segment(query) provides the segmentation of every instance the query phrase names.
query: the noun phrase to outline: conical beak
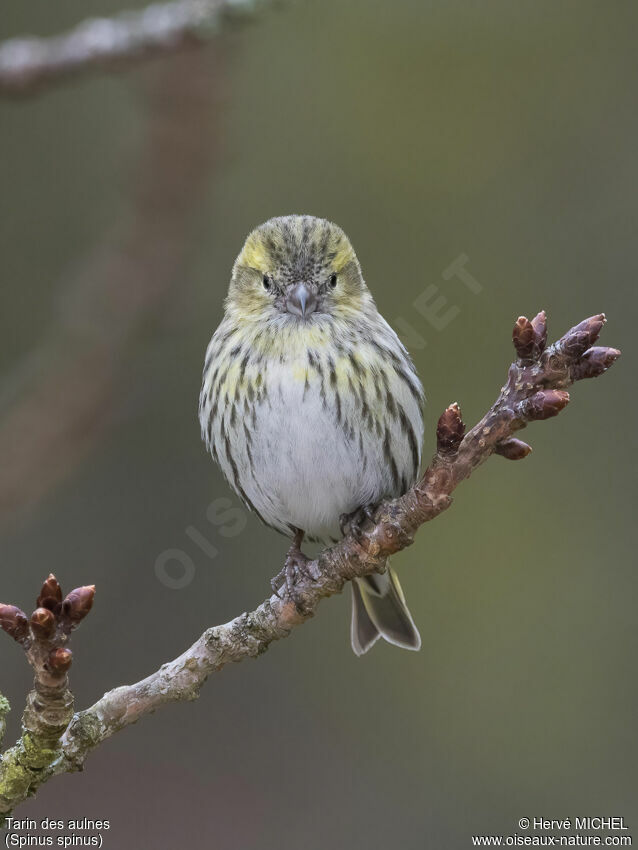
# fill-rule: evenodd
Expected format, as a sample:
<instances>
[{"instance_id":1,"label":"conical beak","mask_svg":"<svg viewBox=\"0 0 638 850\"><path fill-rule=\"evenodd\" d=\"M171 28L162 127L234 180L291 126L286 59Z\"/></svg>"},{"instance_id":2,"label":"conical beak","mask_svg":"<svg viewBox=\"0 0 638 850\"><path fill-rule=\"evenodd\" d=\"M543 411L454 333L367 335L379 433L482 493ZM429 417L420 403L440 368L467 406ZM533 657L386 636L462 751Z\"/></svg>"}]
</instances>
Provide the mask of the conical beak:
<instances>
[{"instance_id":1,"label":"conical beak","mask_svg":"<svg viewBox=\"0 0 638 850\"><path fill-rule=\"evenodd\" d=\"M316 310L318 302L316 296L306 284L302 283L297 283L289 292L286 299L286 308L288 312L304 318L312 313Z\"/></svg>"}]
</instances>

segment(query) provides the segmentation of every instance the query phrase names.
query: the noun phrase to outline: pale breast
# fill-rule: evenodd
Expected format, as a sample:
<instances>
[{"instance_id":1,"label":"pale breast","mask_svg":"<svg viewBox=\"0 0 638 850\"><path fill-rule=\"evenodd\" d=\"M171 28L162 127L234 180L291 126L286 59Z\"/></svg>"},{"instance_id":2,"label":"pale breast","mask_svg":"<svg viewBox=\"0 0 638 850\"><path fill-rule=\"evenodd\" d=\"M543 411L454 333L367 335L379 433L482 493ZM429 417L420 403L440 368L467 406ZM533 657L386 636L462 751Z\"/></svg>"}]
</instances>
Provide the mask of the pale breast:
<instances>
[{"instance_id":1,"label":"pale breast","mask_svg":"<svg viewBox=\"0 0 638 850\"><path fill-rule=\"evenodd\" d=\"M240 380L232 386L212 385L202 397L201 426L210 449L237 493L266 523L287 534L293 528L302 528L309 537L325 540L339 536L339 516L361 506L405 491L415 480L419 465L423 430L421 386L397 339L395 345L366 341L355 348L309 349L290 357L244 362Z\"/></svg>"},{"instance_id":2,"label":"pale breast","mask_svg":"<svg viewBox=\"0 0 638 850\"><path fill-rule=\"evenodd\" d=\"M341 398L341 418L318 376L310 376L307 382L298 380L287 367L277 367L268 374L268 397L258 408L251 436L250 459L247 451L248 443L239 439L237 459L240 465L240 480L251 501L267 522L284 530L291 527L301 528L310 536L319 538L337 536L339 516L373 500L390 487L390 480L382 458L378 439L371 439L359 422L347 427L346 418L351 406L348 399Z\"/></svg>"}]
</instances>

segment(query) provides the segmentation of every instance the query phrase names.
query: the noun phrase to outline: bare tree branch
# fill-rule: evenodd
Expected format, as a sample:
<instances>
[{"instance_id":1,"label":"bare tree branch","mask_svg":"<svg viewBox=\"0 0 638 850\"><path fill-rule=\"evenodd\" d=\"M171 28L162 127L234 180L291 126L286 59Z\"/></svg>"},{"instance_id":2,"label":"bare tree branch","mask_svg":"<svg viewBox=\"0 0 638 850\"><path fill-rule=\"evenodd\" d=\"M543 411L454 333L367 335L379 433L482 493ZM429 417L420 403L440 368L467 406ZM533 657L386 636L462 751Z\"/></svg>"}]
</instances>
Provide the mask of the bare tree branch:
<instances>
[{"instance_id":1,"label":"bare tree branch","mask_svg":"<svg viewBox=\"0 0 638 850\"><path fill-rule=\"evenodd\" d=\"M208 629L187 651L140 682L111 690L89 709L75 714L53 750L50 745L41 759L42 769L30 772L31 782L27 787L11 788L11 768L24 743L26 732L16 746L5 753L0 764L0 818L52 775L80 769L89 753L104 739L168 702L196 699L207 677L227 664L260 655L273 643L312 616L321 600L341 591L348 580L384 570L387 558L412 543L417 529L450 506L453 489L494 453L513 460L524 458L531 449L513 435L529 423L557 415L570 401L566 389L575 381L602 375L621 354L617 349L593 347L605 321L604 315L593 316L568 331L560 340L546 349L546 317L542 311L531 322L522 316L515 325L513 339L518 356L497 399L487 413L466 435L458 404L449 405L437 425L437 451L420 481L402 497L382 503L361 525L353 521L343 540L307 564L307 575L299 576L294 599L274 594L252 612L243 614L226 624ZM13 606L4 606L11 610L0 623L19 643L27 627Z\"/></svg>"},{"instance_id":2,"label":"bare tree branch","mask_svg":"<svg viewBox=\"0 0 638 850\"><path fill-rule=\"evenodd\" d=\"M25 37L13 39L0 44L0 94L24 95L32 93L44 84L51 84L65 77L94 69L117 68L129 63L203 42L215 32L223 19L244 19L255 11L260 0L175 0L175 2L155 3L139 11L128 11L111 18L97 18L84 21L67 33L49 38Z\"/></svg>"}]
</instances>

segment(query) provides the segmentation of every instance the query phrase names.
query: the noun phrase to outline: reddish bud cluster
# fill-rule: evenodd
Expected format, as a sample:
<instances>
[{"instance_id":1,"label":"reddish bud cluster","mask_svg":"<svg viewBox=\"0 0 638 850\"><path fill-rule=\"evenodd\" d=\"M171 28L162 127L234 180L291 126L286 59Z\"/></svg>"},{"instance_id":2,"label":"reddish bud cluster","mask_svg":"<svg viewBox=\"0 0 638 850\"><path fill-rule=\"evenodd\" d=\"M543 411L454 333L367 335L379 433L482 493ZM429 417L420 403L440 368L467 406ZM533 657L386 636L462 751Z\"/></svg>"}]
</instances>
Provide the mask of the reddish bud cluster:
<instances>
[{"instance_id":1,"label":"reddish bud cluster","mask_svg":"<svg viewBox=\"0 0 638 850\"><path fill-rule=\"evenodd\" d=\"M63 645L67 640L69 633L81 622L91 609L95 592L95 586L86 586L75 588L63 599L61 587L54 575L50 574L43 584L37 599L37 606L29 619L17 606L0 604L0 627L8 634L24 646L30 661L36 669L42 664L50 674L61 676L67 672L71 664L73 653Z\"/></svg>"},{"instance_id":2,"label":"reddish bud cluster","mask_svg":"<svg viewBox=\"0 0 638 850\"><path fill-rule=\"evenodd\" d=\"M513 404L514 418L519 420L519 426L529 421L546 419L557 415L569 402L569 394L561 389L550 389L551 385L564 387L575 381L600 376L621 356L617 349L594 346L606 321L605 314L598 314L588 318L571 328L560 340L547 348L547 324L545 312L541 311L530 321L524 315L518 318L513 330L513 340L519 360L510 373L513 388L520 398L521 390L531 391L531 395ZM525 444L507 438L496 447L495 452L511 459L521 459L531 450Z\"/></svg>"}]
</instances>

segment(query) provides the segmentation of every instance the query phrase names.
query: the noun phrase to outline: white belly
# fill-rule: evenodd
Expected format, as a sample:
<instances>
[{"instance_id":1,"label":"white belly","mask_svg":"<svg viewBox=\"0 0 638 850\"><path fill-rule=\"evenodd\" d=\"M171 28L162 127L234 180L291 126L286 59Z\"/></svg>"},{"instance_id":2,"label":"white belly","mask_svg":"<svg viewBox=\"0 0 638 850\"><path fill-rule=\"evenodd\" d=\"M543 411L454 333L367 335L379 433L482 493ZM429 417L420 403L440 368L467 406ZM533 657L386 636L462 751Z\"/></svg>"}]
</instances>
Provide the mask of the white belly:
<instances>
[{"instance_id":1,"label":"white belly","mask_svg":"<svg viewBox=\"0 0 638 850\"><path fill-rule=\"evenodd\" d=\"M243 497L247 499L265 522L288 534L295 528L302 529L308 537L325 541L339 538L339 516L390 495L396 495L414 481L413 457L405 433L387 415L387 432L362 418L360 400L351 393L338 391L316 375L311 377L295 363L270 365L266 378L267 393L252 413L234 427L230 445ZM419 449L422 433L420 413L406 388L397 385L394 390L417 419ZM388 436L402 485L398 485L388 462ZM220 461L231 483L234 475L221 453Z\"/></svg>"},{"instance_id":2,"label":"white belly","mask_svg":"<svg viewBox=\"0 0 638 850\"><path fill-rule=\"evenodd\" d=\"M317 385L304 390L299 381L279 384L279 392L262 404L257 414L252 453L255 482L264 485L253 489L255 506L268 522L278 527L285 526L303 529L309 536L321 539L339 536L339 516L382 497L385 477L373 447L367 440L363 442L365 457L362 453L357 434L348 435L337 421L334 409L325 408ZM252 489L247 481L246 492Z\"/></svg>"}]
</instances>

